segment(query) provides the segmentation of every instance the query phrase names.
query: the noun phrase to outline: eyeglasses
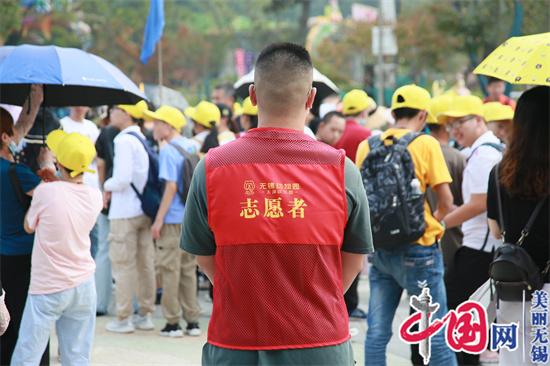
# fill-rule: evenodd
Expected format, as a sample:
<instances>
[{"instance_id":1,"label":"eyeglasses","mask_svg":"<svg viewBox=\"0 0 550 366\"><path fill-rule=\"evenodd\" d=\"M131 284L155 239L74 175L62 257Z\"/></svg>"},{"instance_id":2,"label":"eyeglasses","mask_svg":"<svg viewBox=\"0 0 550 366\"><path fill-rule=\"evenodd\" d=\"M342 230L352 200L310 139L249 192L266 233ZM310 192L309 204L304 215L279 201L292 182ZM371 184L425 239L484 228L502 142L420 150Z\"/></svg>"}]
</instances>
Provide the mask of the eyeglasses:
<instances>
[{"instance_id":1,"label":"eyeglasses","mask_svg":"<svg viewBox=\"0 0 550 366\"><path fill-rule=\"evenodd\" d=\"M470 121L475 119L475 116L470 115L453 121L448 124L448 127L452 130L456 129L460 127L466 123Z\"/></svg>"}]
</instances>

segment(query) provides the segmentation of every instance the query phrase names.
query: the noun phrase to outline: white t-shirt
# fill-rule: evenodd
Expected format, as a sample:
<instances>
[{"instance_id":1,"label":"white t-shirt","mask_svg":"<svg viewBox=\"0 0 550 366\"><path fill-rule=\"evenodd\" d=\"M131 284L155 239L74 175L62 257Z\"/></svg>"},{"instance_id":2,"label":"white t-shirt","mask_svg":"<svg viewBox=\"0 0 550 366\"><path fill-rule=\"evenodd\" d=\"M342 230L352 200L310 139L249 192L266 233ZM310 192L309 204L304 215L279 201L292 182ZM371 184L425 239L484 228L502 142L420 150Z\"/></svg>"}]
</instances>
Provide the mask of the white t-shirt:
<instances>
[{"instance_id":1,"label":"white t-shirt","mask_svg":"<svg viewBox=\"0 0 550 366\"><path fill-rule=\"evenodd\" d=\"M92 121L85 119L81 121L75 121L68 116L61 119L60 121L62 128L65 132L70 133L76 132L87 137L91 140L94 145L99 135L99 129ZM94 174L85 172L83 176L83 180L84 184L95 188L99 188L99 178L97 172L97 166L95 159L89 167L89 168L96 171Z\"/></svg>"},{"instance_id":2,"label":"white t-shirt","mask_svg":"<svg viewBox=\"0 0 550 366\"><path fill-rule=\"evenodd\" d=\"M463 174L462 189L464 203L469 202L472 194L486 194L488 189L489 174L491 170L502 158L502 153L493 147L489 146L480 146L485 143L493 143L500 144L499 139L490 131L488 131L478 138L469 150L470 154ZM466 221L462 224L463 238L463 245L478 250L482 248L488 232L487 213L483 213ZM495 239L489 234L484 251L489 252L501 242Z\"/></svg>"},{"instance_id":3,"label":"white t-shirt","mask_svg":"<svg viewBox=\"0 0 550 366\"><path fill-rule=\"evenodd\" d=\"M141 205L141 201L131 186L132 182L139 192L143 192L145 186L148 178L149 166L149 158L147 153L141 142L134 136L127 133L132 132L137 133L141 138L145 139L138 126L133 125L121 131L114 140L114 151L113 172L112 177L105 181L104 186L105 191L112 192L111 203L109 213L109 219L125 219L137 217L144 214Z\"/></svg>"}]
</instances>

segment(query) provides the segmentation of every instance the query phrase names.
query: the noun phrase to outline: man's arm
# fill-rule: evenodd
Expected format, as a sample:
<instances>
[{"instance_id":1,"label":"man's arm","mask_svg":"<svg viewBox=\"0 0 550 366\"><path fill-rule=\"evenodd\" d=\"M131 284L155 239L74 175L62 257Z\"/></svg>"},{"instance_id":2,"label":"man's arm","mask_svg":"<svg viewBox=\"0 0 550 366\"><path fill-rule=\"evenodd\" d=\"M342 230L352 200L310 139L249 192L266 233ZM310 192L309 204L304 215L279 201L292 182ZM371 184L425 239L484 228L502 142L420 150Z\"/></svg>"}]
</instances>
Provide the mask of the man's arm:
<instances>
[{"instance_id":1,"label":"man's arm","mask_svg":"<svg viewBox=\"0 0 550 366\"><path fill-rule=\"evenodd\" d=\"M14 130L16 143L19 143L20 140L25 137L32 127L39 109L43 101L43 87L40 83L31 85L30 98L30 111L29 108L29 97L25 102L22 109L21 113L14 127Z\"/></svg>"},{"instance_id":2,"label":"man's arm","mask_svg":"<svg viewBox=\"0 0 550 366\"><path fill-rule=\"evenodd\" d=\"M105 181L106 171L106 165L105 160L98 157L97 158L97 165L98 177L100 185L102 188Z\"/></svg>"},{"instance_id":3,"label":"man's arm","mask_svg":"<svg viewBox=\"0 0 550 366\"><path fill-rule=\"evenodd\" d=\"M345 294L357 276L361 271L363 267L365 256L364 254L358 254L346 252L342 251L342 265L343 285L343 289Z\"/></svg>"},{"instance_id":4,"label":"man's arm","mask_svg":"<svg viewBox=\"0 0 550 366\"><path fill-rule=\"evenodd\" d=\"M153 240L158 240L160 237L160 232L163 226L164 219L177 192L177 183L172 181L165 181L165 188L155 220L151 228L151 231Z\"/></svg>"},{"instance_id":5,"label":"man's arm","mask_svg":"<svg viewBox=\"0 0 550 366\"><path fill-rule=\"evenodd\" d=\"M215 265L215 256L200 256L196 255L197 263L201 269L204 274L206 274L213 286L214 285ZM348 286L348 288L351 284L351 281Z\"/></svg>"},{"instance_id":6,"label":"man's arm","mask_svg":"<svg viewBox=\"0 0 550 366\"><path fill-rule=\"evenodd\" d=\"M502 238L502 233L497 221L492 219L488 219L488 223L490 231L494 238L499 240L500 239Z\"/></svg>"},{"instance_id":7,"label":"man's arm","mask_svg":"<svg viewBox=\"0 0 550 366\"><path fill-rule=\"evenodd\" d=\"M454 200L450 189L450 185L447 183L442 183L432 188L436 196L437 200L437 204L436 211L434 211L434 217L438 220L440 220L456 208L453 203Z\"/></svg>"},{"instance_id":8,"label":"man's arm","mask_svg":"<svg viewBox=\"0 0 550 366\"><path fill-rule=\"evenodd\" d=\"M447 228L452 228L460 225L466 221L485 212L487 207L486 201L487 199L487 193L481 194L472 194L470 200L470 201L459 207L457 209L445 216L443 220Z\"/></svg>"}]
</instances>

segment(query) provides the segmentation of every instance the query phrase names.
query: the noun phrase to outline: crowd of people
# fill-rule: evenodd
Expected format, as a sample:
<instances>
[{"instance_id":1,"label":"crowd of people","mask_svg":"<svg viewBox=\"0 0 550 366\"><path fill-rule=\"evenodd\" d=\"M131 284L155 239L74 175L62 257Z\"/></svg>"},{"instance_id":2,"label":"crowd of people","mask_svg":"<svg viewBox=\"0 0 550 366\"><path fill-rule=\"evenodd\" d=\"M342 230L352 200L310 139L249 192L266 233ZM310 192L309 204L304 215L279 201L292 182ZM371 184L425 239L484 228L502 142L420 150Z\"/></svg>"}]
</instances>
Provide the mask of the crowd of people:
<instances>
[{"instance_id":1,"label":"crowd of people","mask_svg":"<svg viewBox=\"0 0 550 366\"><path fill-rule=\"evenodd\" d=\"M365 91L357 89L324 98L313 115L312 62L306 49L292 44L273 44L264 49L256 61L254 81L241 104L236 101L231 84L216 86L210 98L182 111L169 105L152 106L143 101L133 105L111 105L96 123L87 119L90 107L70 107L69 114L45 128L44 147L27 136L45 118L37 117L43 97L42 86L34 85L22 110L0 105L1 232L0 243L1 277L0 317L2 365L49 364L49 330L55 324L62 364L90 364L96 316L113 315L105 330L116 333L154 330L153 316L158 295L166 325L158 333L165 337L201 336L198 277L208 277L213 306L203 364L353 364L348 318L366 319L365 365L385 365L394 316L403 291L418 296L426 286L439 307L432 317L439 318L462 303L489 279L490 270L501 243L520 243L533 260L550 291L548 225L550 88L542 85L525 90L516 102L504 95L505 82L490 78L487 97L445 94L432 97L426 89L410 83L395 90L389 108L377 104ZM453 352L447 345L442 331L432 337L430 365L477 365L480 355ZM502 298L496 319L501 323L526 322L525 334L529 335L529 321L520 310L521 302ZM358 282L368 254L369 309L359 309ZM501 365L527 364L516 351L487 352L481 357L499 359ZM416 345L411 345L411 363L424 364ZM534 210L536 214L528 235L523 231Z\"/></svg>"}]
</instances>

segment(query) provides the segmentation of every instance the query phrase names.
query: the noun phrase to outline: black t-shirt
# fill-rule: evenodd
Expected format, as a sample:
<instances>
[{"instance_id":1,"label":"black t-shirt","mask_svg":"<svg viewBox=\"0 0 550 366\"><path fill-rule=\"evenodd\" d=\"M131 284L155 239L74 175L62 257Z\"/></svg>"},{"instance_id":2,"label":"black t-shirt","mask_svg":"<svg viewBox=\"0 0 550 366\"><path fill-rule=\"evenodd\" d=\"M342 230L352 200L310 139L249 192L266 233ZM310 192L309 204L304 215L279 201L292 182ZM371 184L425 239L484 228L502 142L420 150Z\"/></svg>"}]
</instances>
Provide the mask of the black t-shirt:
<instances>
[{"instance_id":1,"label":"black t-shirt","mask_svg":"<svg viewBox=\"0 0 550 366\"><path fill-rule=\"evenodd\" d=\"M521 233L534 210L538 202L510 196L504 187L500 185L501 193L503 216L505 231L505 241L508 243L516 243L520 237ZM524 249L528 252L540 269L544 268L549 258L550 246L549 205L547 198L523 244ZM487 198L487 214L488 218L499 221L499 217L496 186L494 174L495 168L493 168L490 174ZM502 223L498 224L502 229Z\"/></svg>"},{"instance_id":2,"label":"black t-shirt","mask_svg":"<svg viewBox=\"0 0 550 366\"><path fill-rule=\"evenodd\" d=\"M120 131L116 128L112 126L108 126L102 129L96 141L95 145L97 152L97 156L105 161L105 178L106 180L112 177L113 170L114 148L114 140Z\"/></svg>"}]
</instances>

